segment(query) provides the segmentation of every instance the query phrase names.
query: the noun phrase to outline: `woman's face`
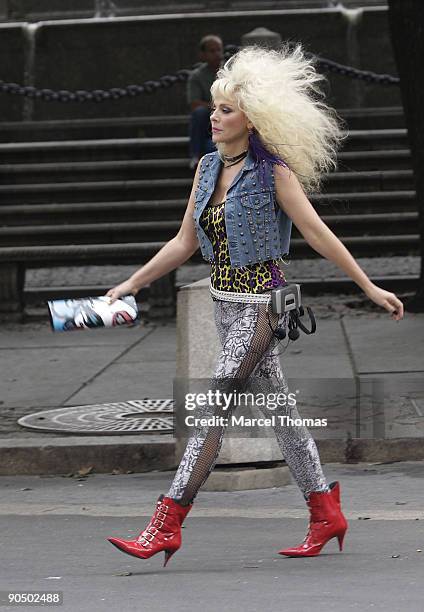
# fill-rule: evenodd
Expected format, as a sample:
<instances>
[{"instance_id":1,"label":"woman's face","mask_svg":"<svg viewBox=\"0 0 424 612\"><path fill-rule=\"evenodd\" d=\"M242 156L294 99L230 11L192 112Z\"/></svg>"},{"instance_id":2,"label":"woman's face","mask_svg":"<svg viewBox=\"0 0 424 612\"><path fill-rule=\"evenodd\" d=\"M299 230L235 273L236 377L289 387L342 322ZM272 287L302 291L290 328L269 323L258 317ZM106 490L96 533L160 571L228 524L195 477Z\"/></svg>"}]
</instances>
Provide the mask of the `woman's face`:
<instances>
[{"instance_id":1,"label":"woman's face","mask_svg":"<svg viewBox=\"0 0 424 612\"><path fill-rule=\"evenodd\" d=\"M244 112L240 110L235 102L230 99L218 97L212 101L210 118L212 130L212 141L215 143L229 143L247 139L248 135L248 130L251 126L249 121Z\"/></svg>"}]
</instances>

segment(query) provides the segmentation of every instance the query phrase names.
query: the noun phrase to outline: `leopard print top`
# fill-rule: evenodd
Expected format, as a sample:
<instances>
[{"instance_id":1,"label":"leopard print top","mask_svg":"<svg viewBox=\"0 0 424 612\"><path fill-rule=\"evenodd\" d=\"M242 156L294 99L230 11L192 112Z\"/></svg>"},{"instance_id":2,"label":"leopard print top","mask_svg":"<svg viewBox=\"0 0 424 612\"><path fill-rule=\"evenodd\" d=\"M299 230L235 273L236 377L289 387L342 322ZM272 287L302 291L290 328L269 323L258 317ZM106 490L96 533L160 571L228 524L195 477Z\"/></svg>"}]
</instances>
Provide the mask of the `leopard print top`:
<instances>
[{"instance_id":1,"label":"leopard print top","mask_svg":"<svg viewBox=\"0 0 424 612\"><path fill-rule=\"evenodd\" d=\"M224 291L256 293L261 293L287 283L283 273L278 264L278 260L273 259L236 268L231 267L231 263L226 232L224 212L225 201L215 205L207 205L200 218L201 225L212 244L215 261L211 262L211 283L214 288Z\"/></svg>"}]
</instances>

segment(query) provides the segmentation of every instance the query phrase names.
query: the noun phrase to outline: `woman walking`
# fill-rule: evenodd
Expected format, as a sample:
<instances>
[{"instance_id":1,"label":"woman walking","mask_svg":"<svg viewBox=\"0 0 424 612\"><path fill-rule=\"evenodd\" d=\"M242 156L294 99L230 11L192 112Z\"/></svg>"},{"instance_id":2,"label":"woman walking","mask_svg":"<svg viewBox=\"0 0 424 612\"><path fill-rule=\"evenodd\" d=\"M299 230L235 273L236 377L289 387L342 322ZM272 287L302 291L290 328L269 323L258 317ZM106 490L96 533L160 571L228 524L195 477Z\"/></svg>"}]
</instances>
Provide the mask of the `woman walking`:
<instances>
[{"instance_id":1,"label":"woman walking","mask_svg":"<svg viewBox=\"0 0 424 612\"><path fill-rule=\"evenodd\" d=\"M320 188L322 176L336 165L336 153L343 135L336 112L320 100L323 95L317 84L325 78L317 72L312 59L306 58L301 45L286 45L277 51L248 46L229 59L219 71L211 89L213 104L211 116L212 137L218 151L206 155L200 160L180 230L147 264L107 294L113 300L130 293L135 294L143 287L186 262L200 246L203 257L211 263L210 290L214 305L215 320L222 347L211 382L212 389L241 390L247 385L262 390L288 389L279 361L276 328L287 328L288 317L269 311L269 301L271 289L287 284L281 265L282 257L288 253L293 222L313 250L339 266L364 292L372 301L386 309L395 321L403 318L403 305L396 295L373 284L342 243L321 219L305 195ZM181 526L192 506L196 495L215 465L222 443L226 425L195 426L168 492L159 496L154 513L147 527L133 541L110 537L109 541L125 553L145 559L160 551L165 551L165 564L181 544ZM277 418L273 427L283 457L310 510L309 528L302 544L278 551L285 556L316 556L330 539L337 537L341 551L348 524L341 510L339 482L326 482L315 441L305 426L282 426ZM267 418L272 413L282 416L300 417L296 407L281 406L272 411L266 407L259 407ZM203 409L202 416L223 416L222 406L211 403ZM234 405L224 410L227 418L234 409Z\"/></svg>"}]
</instances>

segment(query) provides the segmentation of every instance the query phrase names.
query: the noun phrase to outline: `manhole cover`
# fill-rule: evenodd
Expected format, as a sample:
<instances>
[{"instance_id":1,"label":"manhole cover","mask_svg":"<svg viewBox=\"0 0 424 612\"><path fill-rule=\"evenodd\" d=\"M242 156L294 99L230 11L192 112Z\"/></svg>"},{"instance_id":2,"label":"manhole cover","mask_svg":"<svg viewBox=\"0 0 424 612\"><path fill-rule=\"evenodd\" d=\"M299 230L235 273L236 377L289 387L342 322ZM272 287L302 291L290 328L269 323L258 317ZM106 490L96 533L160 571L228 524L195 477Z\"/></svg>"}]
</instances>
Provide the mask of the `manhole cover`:
<instances>
[{"instance_id":1,"label":"manhole cover","mask_svg":"<svg viewBox=\"0 0 424 612\"><path fill-rule=\"evenodd\" d=\"M21 417L17 422L22 426L40 431L67 433L106 435L116 435L144 433L173 433L173 399L144 399L121 402L70 407L42 411Z\"/></svg>"}]
</instances>

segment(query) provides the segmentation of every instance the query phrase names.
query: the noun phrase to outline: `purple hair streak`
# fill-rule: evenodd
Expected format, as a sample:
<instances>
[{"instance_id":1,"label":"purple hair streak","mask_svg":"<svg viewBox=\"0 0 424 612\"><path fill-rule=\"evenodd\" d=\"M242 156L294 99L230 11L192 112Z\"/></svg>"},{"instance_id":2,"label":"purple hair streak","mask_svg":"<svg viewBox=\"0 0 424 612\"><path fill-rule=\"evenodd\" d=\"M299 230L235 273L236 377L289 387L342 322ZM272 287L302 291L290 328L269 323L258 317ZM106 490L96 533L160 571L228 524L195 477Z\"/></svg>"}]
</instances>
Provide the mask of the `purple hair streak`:
<instances>
[{"instance_id":1,"label":"purple hair streak","mask_svg":"<svg viewBox=\"0 0 424 612\"><path fill-rule=\"evenodd\" d=\"M253 157L258 165L258 169L260 180L263 185L265 178L264 162L270 166L276 164L288 168L290 167L277 155L272 153L266 149L255 130L249 131L249 132L248 140L249 142L249 148Z\"/></svg>"}]
</instances>

